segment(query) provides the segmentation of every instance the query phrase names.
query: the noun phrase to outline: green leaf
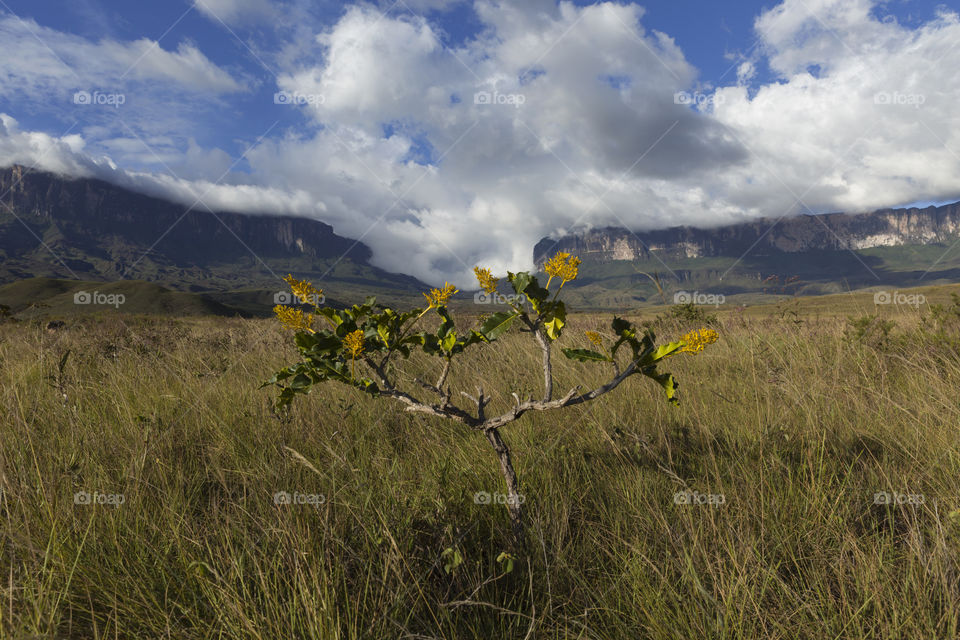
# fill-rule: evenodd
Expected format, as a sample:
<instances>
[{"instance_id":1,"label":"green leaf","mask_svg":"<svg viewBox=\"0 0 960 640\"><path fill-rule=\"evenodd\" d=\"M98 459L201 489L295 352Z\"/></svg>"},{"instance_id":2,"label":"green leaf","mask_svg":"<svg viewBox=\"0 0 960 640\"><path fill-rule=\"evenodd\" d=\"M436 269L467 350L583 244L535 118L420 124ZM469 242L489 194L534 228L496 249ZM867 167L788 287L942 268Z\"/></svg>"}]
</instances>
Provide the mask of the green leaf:
<instances>
[{"instance_id":1,"label":"green leaf","mask_svg":"<svg viewBox=\"0 0 960 640\"><path fill-rule=\"evenodd\" d=\"M377 332L379 336L383 342L385 346L390 346L390 341L392 337L392 333L389 325L385 322L384 322L377 325Z\"/></svg>"},{"instance_id":2,"label":"green leaf","mask_svg":"<svg viewBox=\"0 0 960 640\"><path fill-rule=\"evenodd\" d=\"M307 375L303 373L300 373L295 376L290 385L290 388L295 389L303 389L307 388L313 384L312 379Z\"/></svg>"},{"instance_id":3,"label":"green leaf","mask_svg":"<svg viewBox=\"0 0 960 640\"><path fill-rule=\"evenodd\" d=\"M441 350L440 342L436 335L430 334L422 334L422 339L423 351L429 355L438 355Z\"/></svg>"},{"instance_id":4,"label":"green leaf","mask_svg":"<svg viewBox=\"0 0 960 640\"><path fill-rule=\"evenodd\" d=\"M523 294L525 289L534 278L527 272L520 272L515 274L508 271L508 279L517 295Z\"/></svg>"},{"instance_id":5,"label":"green leaf","mask_svg":"<svg viewBox=\"0 0 960 640\"><path fill-rule=\"evenodd\" d=\"M684 346L684 344L681 340L677 342L672 342L658 347L651 352L645 355L641 362L642 365L646 365L654 363L676 352Z\"/></svg>"},{"instance_id":6,"label":"green leaf","mask_svg":"<svg viewBox=\"0 0 960 640\"><path fill-rule=\"evenodd\" d=\"M319 310L319 314L323 316L331 321L334 327L338 326L343 322L343 318L340 315L335 309L328 307L324 307Z\"/></svg>"},{"instance_id":7,"label":"green leaf","mask_svg":"<svg viewBox=\"0 0 960 640\"><path fill-rule=\"evenodd\" d=\"M625 343L629 344L633 354L633 358L636 359L641 350L641 345L636 336L636 331L630 322L618 317L614 317L611 324L611 328L619 337L612 347L610 352L614 356L621 346Z\"/></svg>"},{"instance_id":8,"label":"green leaf","mask_svg":"<svg viewBox=\"0 0 960 640\"><path fill-rule=\"evenodd\" d=\"M357 387L364 391L373 395L379 395L379 389L375 382L369 379L363 378L364 379L354 380L353 379L352 384Z\"/></svg>"},{"instance_id":9,"label":"green leaf","mask_svg":"<svg viewBox=\"0 0 960 640\"><path fill-rule=\"evenodd\" d=\"M563 320L556 317L544 323L548 337L552 340L555 340L559 338L563 327L565 324Z\"/></svg>"},{"instance_id":10,"label":"green leaf","mask_svg":"<svg viewBox=\"0 0 960 640\"><path fill-rule=\"evenodd\" d=\"M519 295L524 295L530 302L533 308L539 313L541 304L549 297L549 291L541 287L536 277L527 272L512 273L508 272L508 278L515 292Z\"/></svg>"},{"instance_id":11,"label":"green leaf","mask_svg":"<svg viewBox=\"0 0 960 640\"><path fill-rule=\"evenodd\" d=\"M454 329L454 323L446 307L438 307L436 310L443 320L437 332L437 336L442 340Z\"/></svg>"},{"instance_id":12,"label":"green leaf","mask_svg":"<svg viewBox=\"0 0 960 640\"><path fill-rule=\"evenodd\" d=\"M496 557L496 562L500 564L506 563L505 566L505 573L511 573L514 565L514 561L516 557L509 553L505 552L501 552L497 558Z\"/></svg>"},{"instance_id":13,"label":"green leaf","mask_svg":"<svg viewBox=\"0 0 960 640\"><path fill-rule=\"evenodd\" d=\"M544 322L548 337L553 341L559 338L563 327L565 326L566 310L563 301L550 304L550 308L546 312L545 318L550 318Z\"/></svg>"},{"instance_id":14,"label":"green leaf","mask_svg":"<svg viewBox=\"0 0 960 640\"><path fill-rule=\"evenodd\" d=\"M455 331L448 332L442 339L440 344L445 352L450 353L457 341L457 335Z\"/></svg>"},{"instance_id":15,"label":"green leaf","mask_svg":"<svg viewBox=\"0 0 960 640\"><path fill-rule=\"evenodd\" d=\"M583 362L609 362L613 360L610 357L594 351L586 349L573 349L565 348L561 350L567 358Z\"/></svg>"},{"instance_id":16,"label":"green leaf","mask_svg":"<svg viewBox=\"0 0 960 640\"><path fill-rule=\"evenodd\" d=\"M444 571L449 574L456 570L463 562L463 557L458 549L446 548L441 554L441 558L446 560L444 567Z\"/></svg>"},{"instance_id":17,"label":"green leaf","mask_svg":"<svg viewBox=\"0 0 960 640\"><path fill-rule=\"evenodd\" d=\"M490 316L481 326L480 331L487 339L491 341L496 339L508 330L517 316L516 312L499 312Z\"/></svg>"},{"instance_id":18,"label":"green leaf","mask_svg":"<svg viewBox=\"0 0 960 640\"><path fill-rule=\"evenodd\" d=\"M268 386L275 385L282 381L287 379L294 375L290 367L285 367L276 373L269 379L261 384L259 388L261 389Z\"/></svg>"},{"instance_id":19,"label":"green leaf","mask_svg":"<svg viewBox=\"0 0 960 640\"><path fill-rule=\"evenodd\" d=\"M298 348L306 350L310 349L316 342L314 335L306 332L297 332L294 336L294 342Z\"/></svg>"},{"instance_id":20,"label":"green leaf","mask_svg":"<svg viewBox=\"0 0 960 640\"><path fill-rule=\"evenodd\" d=\"M651 368L643 371L644 375L656 381L663 388L670 403L675 405L679 405L679 401L676 397L677 389L679 385L671 373L656 374L655 369Z\"/></svg>"},{"instance_id":21,"label":"green leaf","mask_svg":"<svg viewBox=\"0 0 960 640\"><path fill-rule=\"evenodd\" d=\"M481 333L472 329L469 336L462 341L463 348L478 343L487 342L487 338Z\"/></svg>"}]
</instances>

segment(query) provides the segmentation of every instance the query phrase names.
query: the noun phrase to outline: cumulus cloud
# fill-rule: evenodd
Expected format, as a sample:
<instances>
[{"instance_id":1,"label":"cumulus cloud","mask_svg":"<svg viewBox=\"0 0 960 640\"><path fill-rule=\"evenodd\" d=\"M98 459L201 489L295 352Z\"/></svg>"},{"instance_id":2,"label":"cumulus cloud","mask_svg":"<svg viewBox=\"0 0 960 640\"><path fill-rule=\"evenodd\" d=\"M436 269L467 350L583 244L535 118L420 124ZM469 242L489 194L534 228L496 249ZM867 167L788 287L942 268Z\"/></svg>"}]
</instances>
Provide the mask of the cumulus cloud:
<instances>
[{"instance_id":1,"label":"cumulus cloud","mask_svg":"<svg viewBox=\"0 0 960 640\"><path fill-rule=\"evenodd\" d=\"M756 24L772 68L780 72L779 81L755 88L729 87L718 89L714 119L728 126L749 149L753 160L744 171L729 172L724 187L735 205L777 216L783 211L829 210L862 211L924 199L945 200L960 196L955 177L960 166L959 112L960 78L948 70L960 65L960 25L957 14L946 12L916 30L873 16L874 3L863 0L789 0L759 17Z\"/></svg>"},{"instance_id":2,"label":"cumulus cloud","mask_svg":"<svg viewBox=\"0 0 960 640\"><path fill-rule=\"evenodd\" d=\"M639 5L606 2L584 7L551 0L477 0L471 5L483 27L477 36L450 48L440 27L415 12L392 11L382 15L372 4L351 5L332 24L316 29L312 43L298 55L278 54L277 88L290 94L310 121L267 140L245 155L252 173L214 190L214 202L243 211L272 211L319 217L372 247L376 265L441 283L445 278L468 287L474 263L502 271L531 267L532 247L542 236L586 226L618 225L640 230L684 224L712 226L763 216L842 210L858 211L916 201L960 198L955 176L960 168L960 78L950 71L960 66L960 24L955 13L943 11L933 20L914 29L882 17L872 0L786 0L756 18L759 53L739 65L735 84L703 91L696 72L670 35L647 29ZM11 131L6 124L0 160L47 149L63 169L86 167L120 183L186 201L191 189L208 187L229 160L221 150L158 144L191 181L128 173L106 161L93 161L83 138L59 139ZM111 157L127 144L117 138ZM762 81L764 66L774 79Z\"/></svg>"},{"instance_id":3,"label":"cumulus cloud","mask_svg":"<svg viewBox=\"0 0 960 640\"><path fill-rule=\"evenodd\" d=\"M93 157L85 151L86 144L82 136L76 134L57 137L43 133L21 130L17 121L8 114L0 113L0 167L17 164L74 178L96 178L142 193L174 202L200 210L221 211L267 215L289 215L322 219L326 212L326 206L313 195L303 190L289 190L258 185L223 181L223 174L213 176L210 170L211 153L195 149L187 153L186 162L192 160L210 176L190 179L162 174L130 171L117 166L108 156ZM223 162L223 158L213 151L213 162ZM200 158L191 158L199 153Z\"/></svg>"},{"instance_id":4,"label":"cumulus cloud","mask_svg":"<svg viewBox=\"0 0 960 640\"><path fill-rule=\"evenodd\" d=\"M643 30L639 6L608 3L583 8L540 1L524 3L477 2L474 6L488 27L478 38L454 50L446 49L436 28L419 16L384 15L366 6L352 6L336 24L316 37L323 50L320 62L280 76L279 87L302 100L322 131L313 136L282 141L249 158L257 174L295 186L323 184L323 193L342 193L343 211L332 210L336 227L370 244L380 267L416 270L415 274L434 281L452 275L466 282L472 265L479 262L503 269L529 265L532 245L545 233L579 222L634 220L638 196L647 200L647 224L663 223L670 209L649 207L674 199L702 204L702 193L687 193L670 182L711 172L719 165L743 163L748 155L723 126L676 101L676 93L688 87L697 75L674 42L664 34ZM330 175L322 165L283 161L304 156L336 158ZM416 151L430 156L429 168L410 161ZM392 135L384 141L383 125L390 124ZM616 210L597 198L604 193ZM341 178L326 184L324 176Z\"/></svg>"}]
</instances>

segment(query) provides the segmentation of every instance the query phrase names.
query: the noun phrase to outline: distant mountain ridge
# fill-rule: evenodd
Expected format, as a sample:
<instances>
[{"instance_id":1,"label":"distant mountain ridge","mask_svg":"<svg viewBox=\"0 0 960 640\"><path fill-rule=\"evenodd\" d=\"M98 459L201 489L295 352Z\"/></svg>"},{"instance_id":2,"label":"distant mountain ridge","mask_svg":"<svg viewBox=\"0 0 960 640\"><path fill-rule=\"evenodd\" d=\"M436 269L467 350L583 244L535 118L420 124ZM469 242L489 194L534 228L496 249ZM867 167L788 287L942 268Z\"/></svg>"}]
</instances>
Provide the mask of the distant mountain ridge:
<instances>
[{"instance_id":1,"label":"distant mountain ridge","mask_svg":"<svg viewBox=\"0 0 960 640\"><path fill-rule=\"evenodd\" d=\"M214 214L142 194L96 179L73 179L16 165L0 170L0 283L35 276L97 280L139 279L167 283L180 288L215 289L278 285L276 274L327 275L327 279L345 281L367 287L418 291L424 286L413 277L385 272L370 265L371 251L365 244L335 234L331 226L316 220L287 216L241 214L227 211Z\"/></svg>"},{"instance_id":2,"label":"distant mountain ridge","mask_svg":"<svg viewBox=\"0 0 960 640\"><path fill-rule=\"evenodd\" d=\"M713 228L677 227L662 230L633 232L623 228L608 227L565 236L558 239L544 238L534 248L534 262L539 268L555 251L565 251L591 262L631 261L648 259L655 256L666 259L754 256L838 250L860 250L881 247L946 243L960 234L960 202L937 207L888 209L862 214L843 214L803 215L779 220L763 218L749 222Z\"/></svg>"}]
</instances>

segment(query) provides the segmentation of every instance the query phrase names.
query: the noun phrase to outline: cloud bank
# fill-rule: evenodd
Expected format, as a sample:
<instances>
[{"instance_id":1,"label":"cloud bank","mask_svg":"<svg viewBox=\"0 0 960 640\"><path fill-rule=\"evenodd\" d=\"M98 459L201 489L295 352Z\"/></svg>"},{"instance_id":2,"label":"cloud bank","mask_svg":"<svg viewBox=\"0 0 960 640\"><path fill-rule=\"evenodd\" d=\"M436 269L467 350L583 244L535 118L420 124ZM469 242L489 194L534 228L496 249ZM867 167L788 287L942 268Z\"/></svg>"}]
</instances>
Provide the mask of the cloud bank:
<instances>
[{"instance_id":1,"label":"cloud bank","mask_svg":"<svg viewBox=\"0 0 960 640\"><path fill-rule=\"evenodd\" d=\"M350 5L333 23L317 26L299 56L279 55L275 89L306 116L303 123L263 140L246 153L249 174L231 173L216 186L218 169L231 167L223 153L192 144L170 160L205 169L202 181L132 172L87 152L84 136L22 132L8 115L0 132L0 164L16 161L74 175L93 175L189 204L192 193L209 191L208 205L246 212L287 213L320 218L372 247L376 265L436 282L472 283L471 266L484 263L501 272L530 267L533 243L545 235L588 226L618 225L640 230L684 224L714 226L756 217L842 210L854 212L920 200L960 199L960 76L960 26L957 14L943 10L934 20L912 29L880 16L870 0L787 0L755 19L758 46L728 85L707 89L670 35L644 28L641 6L608 2L585 7L549 0L477 0L472 7L483 28L468 40L452 46L440 26L411 11L389 11L367 4ZM196 49L183 45L140 72L187 87L208 82L223 92L242 90L242 82L216 67ZM224 22L269 9L265 2L205 0ZM37 74L13 67L34 91L43 92L64 73L52 63ZM115 60L140 50L130 42L105 49ZM449 2L427 3L427 8L443 10Z\"/></svg>"}]
</instances>

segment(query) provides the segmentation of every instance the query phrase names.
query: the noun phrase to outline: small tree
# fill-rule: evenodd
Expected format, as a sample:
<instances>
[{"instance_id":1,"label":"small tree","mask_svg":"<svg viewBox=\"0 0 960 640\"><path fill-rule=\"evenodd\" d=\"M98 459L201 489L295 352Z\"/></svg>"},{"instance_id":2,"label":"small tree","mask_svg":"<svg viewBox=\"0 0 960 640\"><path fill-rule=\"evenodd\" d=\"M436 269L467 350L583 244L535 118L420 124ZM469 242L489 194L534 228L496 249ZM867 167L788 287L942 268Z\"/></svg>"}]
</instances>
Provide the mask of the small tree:
<instances>
[{"instance_id":1,"label":"small tree","mask_svg":"<svg viewBox=\"0 0 960 640\"><path fill-rule=\"evenodd\" d=\"M607 345L597 332L586 332L595 349L563 348L562 353L573 361L609 365L611 372L608 382L584 392L578 384L555 399L551 359L553 343L562 336L568 310L559 296L564 284L577 278L580 259L560 252L544 265L549 278L544 287L528 272L508 273L507 278L519 300L527 300L529 311L523 302L509 302L510 310L492 314L473 330L458 331L446 305L457 289L449 283L424 295L429 306L402 312L376 303L371 296L363 304L340 310L311 304L315 313L304 313L301 309L279 305L273 309L283 325L295 332L295 343L303 360L279 371L262 386L275 385L281 389L277 404L285 408L297 394L305 394L316 384L331 380L360 389L375 397L390 398L406 405L406 410L453 420L485 435L496 453L508 492L507 504L515 539L523 544L523 519L519 483L508 448L499 430L529 412L561 409L589 402L612 391L630 376L644 375L662 386L669 402L677 404L677 383L671 374L658 371L657 365L663 359L681 352L696 354L719 337L710 328L691 332L679 340L657 347L652 331L636 329L629 321L615 316L610 324L615 339ZM479 385L474 395L461 392L470 402L466 408L457 403L447 382L454 360L469 348L494 342L515 325L530 335L542 354L543 392L539 399L521 397L515 392L513 408L496 416L486 414L490 399ZM398 359L406 359L416 349L438 360L438 376L434 384L417 378L418 390L399 388L392 375ZM300 302L322 300L322 292L290 275L285 279ZM480 287L488 294L495 293L499 282L487 268L474 268ZM436 330L415 330L420 319L433 310L440 321ZM437 399L430 403L415 394L427 391ZM313 329L320 317L329 327ZM554 292L549 289L555 278L561 282Z\"/></svg>"}]
</instances>

